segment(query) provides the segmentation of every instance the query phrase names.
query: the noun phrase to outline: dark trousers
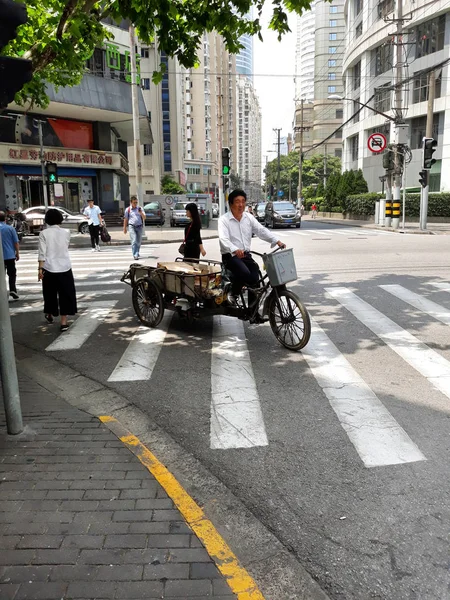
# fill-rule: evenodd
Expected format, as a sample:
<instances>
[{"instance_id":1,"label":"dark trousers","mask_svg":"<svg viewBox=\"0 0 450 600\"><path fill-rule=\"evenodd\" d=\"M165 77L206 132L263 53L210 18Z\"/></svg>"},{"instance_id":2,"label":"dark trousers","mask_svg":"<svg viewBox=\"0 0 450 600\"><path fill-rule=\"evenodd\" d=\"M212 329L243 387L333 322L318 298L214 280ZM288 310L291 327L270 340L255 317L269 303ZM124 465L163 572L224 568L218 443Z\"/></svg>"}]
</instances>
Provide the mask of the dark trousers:
<instances>
[{"instance_id":1,"label":"dark trousers","mask_svg":"<svg viewBox=\"0 0 450 600\"><path fill-rule=\"evenodd\" d=\"M16 262L15 258L13 259L8 259L4 261L5 268L8 276L9 282L9 292L17 292L16 285Z\"/></svg>"},{"instance_id":2,"label":"dark trousers","mask_svg":"<svg viewBox=\"0 0 450 600\"><path fill-rule=\"evenodd\" d=\"M184 255L187 261L190 258L195 259L199 259L200 257L200 247L198 243L188 241L187 243L186 241L185 253Z\"/></svg>"},{"instance_id":3,"label":"dark trousers","mask_svg":"<svg viewBox=\"0 0 450 600\"><path fill-rule=\"evenodd\" d=\"M91 243L93 249L97 245L99 245L99 236L100 226L91 224L89 226L89 231L91 239Z\"/></svg>"},{"instance_id":4,"label":"dark trousers","mask_svg":"<svg viewBox=\"0 0 450 600\"><path fill-rule=\"evenodd\" d=\"M226 254L222 255L222 260L226 268L233 274L232 285L232 294L239 294L243 285L255 287L260 278L259 268L258 264L253 260L250 253L246 253L243 258L239 258L230 254Z\"/></svg>"},{"instance_id":5,"label":"dark trousers","mask_svg":"<svg viewBox=\"0 0 450 600\"><path fill-rule=\"evenodd\" d=\"M69 315L73 315L77 313L77 307L76 294L72 270L59 273L53 273L48 271L44 271L44 275L42 281L42 285L44 301L44 313L56 316L60 314L64 316Z\"/></svg>"}]
</instances>

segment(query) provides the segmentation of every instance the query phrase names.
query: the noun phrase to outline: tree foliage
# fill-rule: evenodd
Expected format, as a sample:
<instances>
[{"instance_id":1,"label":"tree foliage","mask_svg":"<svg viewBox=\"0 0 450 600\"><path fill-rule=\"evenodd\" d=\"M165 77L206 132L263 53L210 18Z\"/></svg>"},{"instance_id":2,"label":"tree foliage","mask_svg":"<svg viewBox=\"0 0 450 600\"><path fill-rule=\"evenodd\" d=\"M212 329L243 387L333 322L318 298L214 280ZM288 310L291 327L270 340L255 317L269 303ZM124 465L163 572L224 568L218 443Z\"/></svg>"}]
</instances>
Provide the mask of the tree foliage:
<instances>
[{"instance_id":1,"label":"tree foliage","mask_svg":"<svg viewBox=\"0 0 450 600\"><path fill-rule=\"evenodd\" d=\"M204 32L216 31L221 35L228 50L232 53L238 53L242 47L239 41L240 36L244 34L256 35L262 40L260 19L265 0L153 0L28 0L28 23L18 28L18 37L4 50L4 54L32 59L34 78L17 97L17 101L23 103L28 100L37 105L44 107L49 103L45 90L47 82L57 87L77 85L84 74L86 60L91 57L96 47L100 47L108 37L108 31L102 23L108 16L118 22L125 18L135 25L138 36L145 45L156 41L160 50L172 57L176 57L181 65L187 68L198 66L198 52ZM289 30L287 12L301 13L310 8L311 0L275 0L273 4L273 11L269 27L277 33L279 39ZM161 71L154 73L154 82L160 81ZM253 20L248 16L253 5L256 16Z\"/></svg>"},{"instance_id":2,"label":"tree foliage","mask_svg":"<svg viewBox=\"0 0 450 600\"><path fill-rule=\"evenodd\" d=\"M317 191L322 185L324 174L324 155L314 155L309 158L304 159L302 163L302 185L304 197L311 197L319 195ZM289 197L289 186L291 189L291 200L297 200L298 179L299 171L299 153L295 151L280 157L280 189L283 191L285 199ZM277 158L267 164L265 171L268 188L272 185L276 188L277 182ZM327 175L330 176L336 173L340 173L341 167L341 162L339 158L332 156L327 156Z\"/></svg>"},{"instance_id":3,"label":"tree foliage","mask_svg":"<svg viewBox=\"0 0 450 600\"><path fill-rule=\"evenodd\" d=\"M336 173L328 179L324 195L325 203L325 207L327 211L331 211L332 207L340 206L344 212L348 210L348 197L355 194L365 194L368 190L368 186L361 170L356 171L350 170L343 173Z\"/></svg>"},{"instance_id":4,"label":"tree foliage","mask_svg":"<svg viewBox=\"0 0 450 600\"><path fill-rule=\"evenodd\" d=\"M187 191L178 183L174 179L168 175L165 175L161 180L161 194L169 194L171 195L176 194L183 194Z\"/></svg>"}]
</instances>

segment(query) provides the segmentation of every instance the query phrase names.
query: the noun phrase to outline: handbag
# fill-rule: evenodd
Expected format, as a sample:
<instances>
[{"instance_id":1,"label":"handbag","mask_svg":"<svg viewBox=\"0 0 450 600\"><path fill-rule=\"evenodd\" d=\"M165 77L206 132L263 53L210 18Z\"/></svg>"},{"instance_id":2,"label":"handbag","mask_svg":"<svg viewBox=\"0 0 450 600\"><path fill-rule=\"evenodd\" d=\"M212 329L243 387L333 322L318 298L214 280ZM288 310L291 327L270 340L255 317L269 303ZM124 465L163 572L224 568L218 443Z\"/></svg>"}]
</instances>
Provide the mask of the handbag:
<instances>
[{"instance_id":1,"label":"handbag","mask_svg":"<svg viewBox=\"0 0 450 600\"><path fill-rule=\"evenodd\" d=\"M110 243L111 241L111 237L108 231L107 230L106 226L102 226L100 229L100 236L103 243Z\"/></svg>"},{"instance_id":2,"label":"handbag","mask_svg":"<svg viewBox=\"0 0 450 600\"><path fill-rule=\"evenodd\" d=\"M185 255L186 247L186 240L189 234L190 230L192 226L192 222L189 227L184 240L178 249L179 255L180 253L183 257Z\"/></svg>"}]
</instances>

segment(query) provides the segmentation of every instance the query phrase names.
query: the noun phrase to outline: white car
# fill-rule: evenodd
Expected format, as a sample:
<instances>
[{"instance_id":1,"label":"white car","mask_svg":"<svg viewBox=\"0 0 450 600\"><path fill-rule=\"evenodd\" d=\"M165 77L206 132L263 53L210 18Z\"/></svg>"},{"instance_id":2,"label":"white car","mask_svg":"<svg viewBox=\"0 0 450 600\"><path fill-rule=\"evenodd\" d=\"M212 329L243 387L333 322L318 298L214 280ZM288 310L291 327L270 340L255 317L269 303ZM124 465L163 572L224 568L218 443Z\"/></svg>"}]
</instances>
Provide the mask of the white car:
<instances>
[{"instance_id":1,"label":"white car","mask_svg":"<svg viewBox=\"0 0 450 600\"><path fill-rule=\"evenodd\" d=\"M24 221L25 234L31 234L38 235L43 228L45 215L45 206L36 206L25 209L21 212L26 216L26 221ZM75 213L63 207L56 206L51 208L55 208L63 214L63 220L61 227L70 229L86 235L89 231L88 220L86 216L80 213Z\"/></svg>"}]
</instances>

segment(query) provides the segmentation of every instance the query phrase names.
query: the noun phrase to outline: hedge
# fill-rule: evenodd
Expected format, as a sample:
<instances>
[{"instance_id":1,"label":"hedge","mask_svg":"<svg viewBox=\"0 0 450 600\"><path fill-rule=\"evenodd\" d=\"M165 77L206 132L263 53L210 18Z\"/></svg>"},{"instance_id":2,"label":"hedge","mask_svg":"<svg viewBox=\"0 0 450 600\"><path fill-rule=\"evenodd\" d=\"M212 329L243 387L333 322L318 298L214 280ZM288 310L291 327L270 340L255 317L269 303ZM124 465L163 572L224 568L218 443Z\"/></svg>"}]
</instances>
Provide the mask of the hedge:
<instances>
[{"instance_id":1,"label":"hedge","mask_svg":"<svg viewBox=\"0 0 450 600\"><path fill-rule=\"evenodd\" d=\"M346 200L346 212L361 215L374 215L375 211L375 202L384 196L380 194L374 193L361 194L348 196ZM446 192L440 193L430 193L428 200L428 209L427 213L429 217L450 217L450 193ZM420 217L420 193L406 193L405 208L406 216L411 217ZM403 201L403 197L401 197L401 204Z\"/></svg>"}]
</instances>

